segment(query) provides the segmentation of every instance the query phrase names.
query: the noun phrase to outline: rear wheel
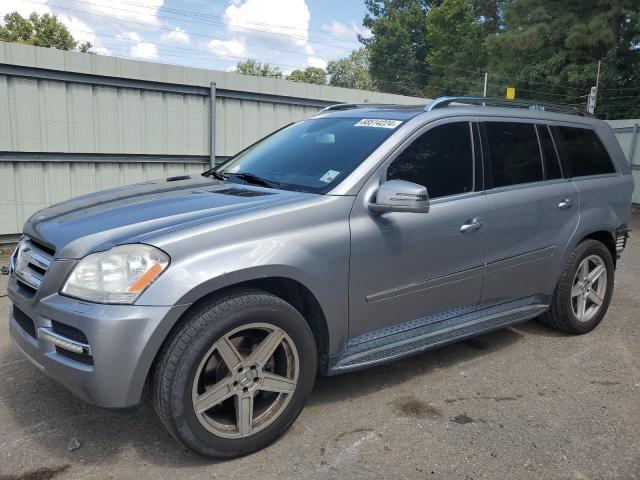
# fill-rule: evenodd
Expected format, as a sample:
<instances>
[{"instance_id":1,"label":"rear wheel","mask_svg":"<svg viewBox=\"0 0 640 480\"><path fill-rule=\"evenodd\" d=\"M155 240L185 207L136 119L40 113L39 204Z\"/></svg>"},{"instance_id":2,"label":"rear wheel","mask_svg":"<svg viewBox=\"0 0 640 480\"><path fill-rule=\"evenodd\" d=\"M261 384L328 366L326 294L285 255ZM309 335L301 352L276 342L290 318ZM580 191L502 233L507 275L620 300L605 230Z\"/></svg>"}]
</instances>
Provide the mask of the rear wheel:
<instances>
[{"instance_id":1,"label":"rear wheel","mask_svg":"<svg viewBox=\"0 0 640 480\"><path fill-rule=\"evenodd\" d=\"M539 319L544 323L563 332L578 334L586 333L594 329L600 322L606 313L612 296L614 275L614 266L612 257L608 248L600 242L595 240L586 240L577 245L567 261L553 296L550 310Z\"/></svg>"},{"instance_id":2,"label":"rear wheel","mask_svg":"<svg viewBox=\"0 0 640 480\"><path fill-rule=\"evenodd\" d=\"M280 298L259 290L244 290L209 302L189 317L166 345L155 370L154 383L155 408L167 429L180 441L193 450L206 456L227 458L247 454L264 447L273 441L289 427L301 411L314 383L316 368L316 347L310 328L297 310Z\"/></svg>"}]
</instances>

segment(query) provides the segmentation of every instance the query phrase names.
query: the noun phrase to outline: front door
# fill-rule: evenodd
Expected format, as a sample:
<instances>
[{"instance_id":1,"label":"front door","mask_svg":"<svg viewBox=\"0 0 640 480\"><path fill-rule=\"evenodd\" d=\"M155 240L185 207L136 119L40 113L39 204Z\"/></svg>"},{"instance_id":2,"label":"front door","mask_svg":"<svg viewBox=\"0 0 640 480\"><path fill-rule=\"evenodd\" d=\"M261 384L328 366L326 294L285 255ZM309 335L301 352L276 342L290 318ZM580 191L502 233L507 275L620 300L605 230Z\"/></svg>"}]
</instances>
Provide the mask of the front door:
<instances>
[{"instance_id":1,"label":"front door","mask_svg":"<svg viewBox=\"0 0 640 480\"><path fill-rule=\"evenodd\" d=\"M356 199L350 220L352 240L350 283L349 343L354 344L452 317L475 309L481 294L484 266L484 252L488 231L489 203L482 190L481 169L474 166L472 122L450 119L430 124L411 138L401 152L380 168ZM386 213L381 215L370 212L368 206L380 182L386 179L407 180L427 187L431 201L429 213Z\"/></svg>"}]
</instances>

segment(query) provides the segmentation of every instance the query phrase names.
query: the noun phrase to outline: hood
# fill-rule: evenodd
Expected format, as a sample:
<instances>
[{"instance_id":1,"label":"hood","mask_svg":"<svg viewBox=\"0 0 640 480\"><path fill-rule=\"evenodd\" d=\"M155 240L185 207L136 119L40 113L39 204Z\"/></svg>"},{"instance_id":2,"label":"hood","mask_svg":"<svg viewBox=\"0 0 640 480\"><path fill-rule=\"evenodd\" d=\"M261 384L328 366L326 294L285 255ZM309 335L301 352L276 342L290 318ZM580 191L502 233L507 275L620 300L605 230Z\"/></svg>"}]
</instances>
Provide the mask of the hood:
<instances>
[{"instance_id":1,"label":"hood","mask_svg":"<svg viewBox=\"0 0 640 480\"><path fill-rule=\"evenodd\" d=\"M75 198L44 209L33 215L25 224L24 234L52 248L56 258L80 258L93 251L102 251L119 244L140 242L163 233L229 216L318 197L314 194L280 190L223 182L203 177L180 177L176 180L172 179L142 183L103 191Z\"/></svg>"}]
</instances>

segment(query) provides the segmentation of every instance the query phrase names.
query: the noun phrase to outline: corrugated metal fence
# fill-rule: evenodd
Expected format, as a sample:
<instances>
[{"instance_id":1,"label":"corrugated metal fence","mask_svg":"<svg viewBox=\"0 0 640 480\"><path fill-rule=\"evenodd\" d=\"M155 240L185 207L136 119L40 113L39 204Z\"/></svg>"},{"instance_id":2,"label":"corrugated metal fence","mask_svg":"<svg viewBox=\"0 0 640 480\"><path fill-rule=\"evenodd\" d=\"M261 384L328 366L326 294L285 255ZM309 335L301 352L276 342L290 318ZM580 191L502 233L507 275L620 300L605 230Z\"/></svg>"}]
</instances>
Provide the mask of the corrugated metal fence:
<instances>
[{"instance_id":1,"label":"corrugated metal fence","mask_svg":"<svg viewBox=\"0 0 640 480\"><path fill-rule=\"evenodd\" d=\"M609 121L624 152L631 167L635 182L636 187L633 196L632 201L637 204L640 204L640 118L633 120L615 120Z\"/></svg>"},{"instance_id":2,"label":"corrugated metal fence","mask_svg":"<svg viewBox=\"0 0 640 480\"><path fill-rule=\"evenodd\" d=\"M290 82L283 80L144 62L0 42L0 237L21 232L24 221L39 209L75 196L107 188L176 175L202 172L215 158L222 159L233 154L279 127L307 117L328 105L340 102L422 104L426 99ZM633 147L638 121L629 120L613 122L625 153L635 151L636 182L640 184L640 146ZM214 124L215 136L209 135ZM634 202L640 202L637 191Z\"/></svg>"},{"instance_id":3,"label":"corrugated metal fence","mask_svg":"<svg viewBox=\"0 0 640 480\"><path fill-rule=\"evenodd\" d=\"M327 105L343 102L416 104L425 100L402 96L291 82L283 80L144 62L0 42L0 236L21 232L24 221L37 210L68 198L106 188L175 175L201 172L212 162L212 151L219 160L231 155L281 126L308 117ZM210 135L211 123L215 123L215 136Z\"/></svg>"}]
</instances>

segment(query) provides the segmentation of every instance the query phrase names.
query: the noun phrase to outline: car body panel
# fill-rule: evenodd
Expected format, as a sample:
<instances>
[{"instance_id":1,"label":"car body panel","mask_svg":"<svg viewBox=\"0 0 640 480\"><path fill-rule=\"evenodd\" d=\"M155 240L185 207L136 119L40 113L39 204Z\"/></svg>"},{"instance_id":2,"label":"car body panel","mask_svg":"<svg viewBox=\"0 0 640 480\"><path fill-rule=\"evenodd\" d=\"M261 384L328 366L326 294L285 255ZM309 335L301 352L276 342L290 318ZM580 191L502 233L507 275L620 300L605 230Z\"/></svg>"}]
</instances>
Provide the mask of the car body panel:
<instances>
[{"instance_id":1,"label":"car body panel","mask_svg":"<svg viewBox=\"0 0 640 480\"><path fill-rule=\"evenodd\" d=\"M481 294L484 270L484 254L488 232L486 227L474 232L462 233L460 227L472 218L478 218L488 222L490 214L488 200L482 191L431 200L428 213L413 213L395 212L373 215L368 206L381 182L385 180L387 166L413 141L430 129L444 124L440 118L414 131L375 171L357 197L350 219L352 239L350 275L350 292L349 345L371 337L373 331L393 330L395 325L428 317L441 312L466 312L475 310ZM454 116L447 120L459 122L471 122L474 117Z\"/></svg>"},{"instance_id":2,"label":"car body panel","mask_svg":"<svg viewBox=\"0 0 640 480\"><path fill-rule=\"evenodd\" d=\"M547 272L553 271L566 247L571 241L578 225L580 208L578 190L573 182L566 180L541 182L491 190L487 194L491 211L490 230L486 253L486 271L481 303L485 307L534 295L549 292L549 281ZM567 199L573 201L573 206L562 210L557 206Z\"/></svg>"},{"instance_id":3,"label":"car body panel","mask_svg":"<svg viewBox=\"0 0 640 480\"><path fill-rule=\"evenodd\" d=\"M225 183L204 177L173 181L162 180L137 184L95 193L72 199L41 210L32 216L25 225L24 233L32 238L41 239L56 250L56 258L81 258L89 253L108 249L118 244L143 242L149 237L257 210L266 211L271 206L293 203L314 196L310 194L254 187L247 188L243 185Z\"/></svg>"}]
</instances>

